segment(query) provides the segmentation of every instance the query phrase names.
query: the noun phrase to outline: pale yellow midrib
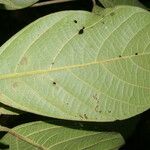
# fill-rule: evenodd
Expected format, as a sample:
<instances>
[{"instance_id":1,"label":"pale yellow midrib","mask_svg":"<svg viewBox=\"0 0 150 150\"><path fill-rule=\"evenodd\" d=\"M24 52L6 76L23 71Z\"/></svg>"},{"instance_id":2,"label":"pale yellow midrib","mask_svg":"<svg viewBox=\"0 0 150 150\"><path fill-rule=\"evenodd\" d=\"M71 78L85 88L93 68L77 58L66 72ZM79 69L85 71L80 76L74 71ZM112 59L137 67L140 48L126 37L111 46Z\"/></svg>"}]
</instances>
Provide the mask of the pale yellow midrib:
<instances>
[{"instance_id":1,"label":"pale yellow midrib","mask_svg":"<svg viewBox=\"0 0 150 150\"><path fill-rule=\"evenodd\" d=\"M134 57L139 56L150 54L150 53L140 53L142 54L134 55L126 56L119 58L121 57L117 57L106 60L99 61L95 61L83 64L78 64L67 66L60 67L56 68L51 68L40 70L36 70L24 72L13 73L5 74L1 74L0 76L0 80L15 78L17 78L29 76L35 75L44 74L52 72L62 71L70 69L81 68L82 68L92 65L101 64L110 63L115 61L124 60Z\"/></svg>"}]
</instances>

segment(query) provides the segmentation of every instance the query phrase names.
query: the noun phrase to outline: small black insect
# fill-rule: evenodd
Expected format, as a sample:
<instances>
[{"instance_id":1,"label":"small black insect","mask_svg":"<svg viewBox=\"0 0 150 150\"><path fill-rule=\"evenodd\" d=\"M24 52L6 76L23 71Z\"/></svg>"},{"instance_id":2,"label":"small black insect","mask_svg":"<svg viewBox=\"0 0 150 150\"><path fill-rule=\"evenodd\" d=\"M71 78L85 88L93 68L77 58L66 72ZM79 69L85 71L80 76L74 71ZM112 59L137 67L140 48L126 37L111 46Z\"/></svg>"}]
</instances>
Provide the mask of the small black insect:
<instances>
[{"instance_id":1,"label":"small black insect","mask_svg":"<svg viewBox=\"0 0 150 150\"><path fill-rule=\"evenodd\" d=\"M83 27L83 28L79 30L78 34L83 34L84 32L85 27Z\"/></svg>"},{"instance_id":2,"label":"small black insect","mask_svg":"<svg viewBox=\"0 0 150 150\"><path fill-rule=\"evenodd\" d=\"M53 85L56 85L56 82L53 82Z\"/></svg>"},{"instance_id":3,"label":"small black insect","mask_svg":"<svg viewBox=\"0 0 150 150\"><path fill-rule=\"evenodd\" d=\"M77 20L74 20L74 23L77 23Z\"/></svg>"}]
</instances>

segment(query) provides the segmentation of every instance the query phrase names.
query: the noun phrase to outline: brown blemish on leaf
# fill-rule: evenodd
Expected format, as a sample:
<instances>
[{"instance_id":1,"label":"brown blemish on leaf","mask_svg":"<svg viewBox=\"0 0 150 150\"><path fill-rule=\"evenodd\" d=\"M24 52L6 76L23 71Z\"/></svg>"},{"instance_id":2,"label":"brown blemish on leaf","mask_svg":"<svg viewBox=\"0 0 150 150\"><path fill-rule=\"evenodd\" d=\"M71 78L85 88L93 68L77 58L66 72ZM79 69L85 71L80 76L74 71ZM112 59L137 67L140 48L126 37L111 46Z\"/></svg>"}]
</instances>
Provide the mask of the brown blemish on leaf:
<instances>
[{"instance_id":1,"label":"brown blemish on leaf","mask_svg":"<svg viewBox=\"0 0 150 150\"><path fill-rule=\"evenodd\" d=\"M88 119L87 115L85 113L84 115L85 119Z\"/></svg>"},{"instance_id":2,"label":"brown blemish on leaf","mask_svg":"<svg viewBox=\"0 0 150 150\"><path fill-rule=\"evenodd\" d=\"M97 113L98 111L98 105L96 105L95 110Z\"/></svg>"},{"instance_id":3,"label":"brown blemish on leaf","mask_svg":"<svg viewBox=\"0 0 150 150\"><path fill-rule=\"evenodd\" d=\"M27 65L28 61L27 62L27 57L23 57L20 62L21 65Z\"/></svg>"},{"instance_id":4,"label":"brown blemish on leaf","mask_svg":"<svg viewBox=\"0 0 150 150\"><path fill-rule=\"evenodd\" d=\"M100 22L103 24L105 24L105 22L103 21Z\"/></svg>"},{"instance_id":5,"label":"brown blemish on leaf","mask_svg":"<svg viewBox=\"0 0 150 150\"><path fill-rule=\"evenodd\" d=\"M18 82L14 82L12 85L12 88L15 89L18 87L19 83Z\"/></svg>"},{"instance_id":6,"label":"brown blemish on leaf","mask_svg":"<svg viewBox=\"0 0 150 150\"><path fill-rule=\"evenodd\" d=\"M110 109L108 112L109 113L111 113Z\"/></svg>"},{"instance_id":7,"label":"brown blemish on leaf","mask_svg":"<svg viewBox=\"0 0 150 150\"><path fill-rule=\"evenodd\" d=\"M138 55L138 53L135 53L135 55Z\"/></svg>"},{"instance_id":8,"label":"brown blemish on leaf","mask_svg":"<svg viewBox=\"0 0 150 150\"><path fill-rule=\"evenodd\" d=\"M99 112L98 108L99 110L99 103L100 103L98 94L96 93L92 95L92 97L96 102L95 111L98 112Z\"/></svg>"},{"instance_id":9,"label":"brown blemish on leaf","mask_svg":"<svg viewBox=\"0 0 150 150\"><path fill-rule=\"evenodd\" d=\"M109 14L112 16L114 16L116 14L113 12Z\"/></svg>"},{"instance_id":10,"label":"brown blemish on leaf","mask_svg":"<svg viewBox=\"0 0 150 150\"><path fill-rule=\"evenodd\" d=\"M83 119L83 116L81 115L78 116Z\"/></svg>"},{"instance_id":11,"label":"brown blemish on leaf","mask_svg":"<svg viewBox=\"0 0 150 150\"><path fill-rule=\"evenodd\" d=\"M93 99L98 100L98 98L97 94L95 94L91 97L93 97Z\"/></svg>"},{"instance_id":12,"label":"brown blemish on leaf","mask_svg":"<svg viewBox=\"0 0 150 150\"><path fill-rule=\"evenodd\" d=\"M119 55L120 58L123 56Z\"/></svg>"}]
</instances>

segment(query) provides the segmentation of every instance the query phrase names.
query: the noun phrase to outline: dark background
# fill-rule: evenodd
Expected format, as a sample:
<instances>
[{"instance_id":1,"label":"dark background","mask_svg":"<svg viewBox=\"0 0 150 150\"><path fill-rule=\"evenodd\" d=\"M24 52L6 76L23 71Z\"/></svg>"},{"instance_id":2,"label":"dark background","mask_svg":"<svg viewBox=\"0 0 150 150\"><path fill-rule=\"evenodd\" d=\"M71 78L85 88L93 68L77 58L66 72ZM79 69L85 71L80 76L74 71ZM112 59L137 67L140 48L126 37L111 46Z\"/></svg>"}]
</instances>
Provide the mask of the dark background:
<instances>
[{"instance_id":1,"label":"dark background","mask_svg":"<svg viewBox=\"0 0 150 150\"><path fill-rule=\"evenodd\" d=\"M91 11L92 9L92 1L90 0L76 0L76 1L61 3L57 4L53 4L45 6L39 7L29 7L24 9L18 10L8 11L4 10L0 10L0 45L1 45L6 41L13 35L18 31L28 24L32 22L38 18L54 12L56 12L64 10L86 10Z\"/></svg>"},{"instance_id":2,"label":"dark background","mask_svg":"<svg viewBox=\"0 0 150 150\"><path fill-rule=\"evenodd\" d=\"M91 11L93 6L92 1L93 0L75 0L77 1L63 3L59 4L55 4L39 7L33 8L31 7L19 10L7 11L9 10L0 10L0 45L1 45L21 29L28 24L41 17L54 12L65 10L84 10ZM150 110L146 112L137 117L140 118L138 122L134 128L132 134L127 138L126 139L126 145L125 145L120 149L123 150L150 150ZM0 119L0 123L9 127L12 127L19 124L30 121L48 119L46 118L41 117L29 113L25 113L25 114L18 116L20 117L1 116ZM128 119L129 120L120 122L120 126L124 131L124 133L128 131L125 130L129 127L126 126L129 126L127 122L133 122ZM149 8L150 8L150 0L139 0L144 4ZM91 123L84 125L86 126L87 125L89 129L93 127L93 123ZM94 123L95 128L96 127L100 126L99 125L98 123ZM68 123L72 125L72 122ZM134 118L130 119L132 120L133 119L134 121ZM115 127L116 131L118 130ZM0 149L2 148L0 145ZM64 123L65 125L65 120Z\"/></svg>"}]
</instances>

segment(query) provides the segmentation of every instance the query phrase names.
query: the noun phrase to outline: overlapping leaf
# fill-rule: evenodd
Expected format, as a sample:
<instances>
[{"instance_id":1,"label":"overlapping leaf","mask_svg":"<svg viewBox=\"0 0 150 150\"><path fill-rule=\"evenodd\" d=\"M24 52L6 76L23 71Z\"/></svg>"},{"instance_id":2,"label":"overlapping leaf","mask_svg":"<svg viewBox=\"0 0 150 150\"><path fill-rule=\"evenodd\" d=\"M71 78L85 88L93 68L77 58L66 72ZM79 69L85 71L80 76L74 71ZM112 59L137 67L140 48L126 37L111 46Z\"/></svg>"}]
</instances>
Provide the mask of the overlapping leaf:
<instances>
[{"instance_id":1,"label":"overlapping leaf","mask_svg":"<svg viewBox=\"0 0 150 150\"><path fill-rule=\"evenodd\" d=\"M100 132L81 130L73 129L55 125L43 122L33 122L31 123L26 124L13 128L15 129L9 130L8 130L2 127L1 128L2 131L8 131L8 134L5 135L1 141L2 142L8 145L9 145L9 150L19 150L23 149L23 150L27 149L34 150L38 149L43 150L63 150L61 149L70 150L81 150L85 149L89 150L96 149L102 150L107 149L107 150L112 149L116 150L121 147L124 143L124 141L121 135L117 133L111 132Z\"/></svg>"},{"instance_id":2,"label":"overlapping leaf","mask_svg":"<svg viewBox=\"0 0 150 150\"><path fill-rule=\"evenodd\" d=\"M118 119L124 119L138 114L150 108L150 32L150 13L140 8L122 6L104 10L101 16L89 12L79 11L59 12L40 19L30 25L21 31L2 46L0 50L0 102L11 107L38 114L51 117L75 120L92 121L112 121Z\"/></svg>"},{"instance_id":3,"label":"overlapping leaf","mask_svg":"<svg viewBox=\"0 0 150 150\"><path fill-rule=\"evenodd\" d=\"M24 8L29 6L37 2L38 1L40 0L0 0L0 4L3 4L4 5L6 9L10 9L11 10Z\"/></svg>"},{"instance_id":4,"label":"overlapping leaf","mask_svg":"<svg viewBox=\"0 0 150 150\"><path fill-rule=\"evenodd\" d=\"M2 104L1 102L0 105L0 115L16 115L24 113L19 110L13 109L15 108L9 107L7 106Z\"/></svg>"},{"instance_id":5,"label":"overlapping leaf","mask_svg":"<svg viewBox=\"0 0 150 150\"><path fill-rule=\"evenodd\" d=\"M105 8L109 7L113 7L117 5L127 5L136 6L144 8L144 5L142 3L141 4L139 0L99 0L101 3Z\"/></svg>"}]
</instances>

